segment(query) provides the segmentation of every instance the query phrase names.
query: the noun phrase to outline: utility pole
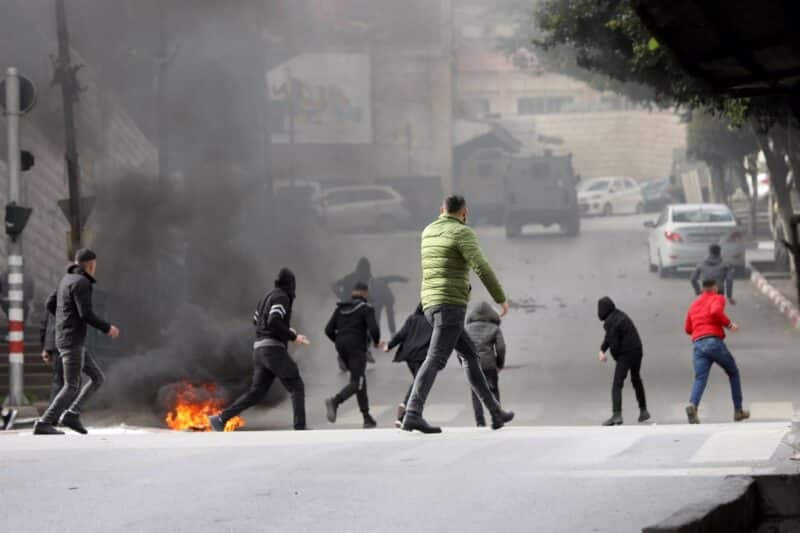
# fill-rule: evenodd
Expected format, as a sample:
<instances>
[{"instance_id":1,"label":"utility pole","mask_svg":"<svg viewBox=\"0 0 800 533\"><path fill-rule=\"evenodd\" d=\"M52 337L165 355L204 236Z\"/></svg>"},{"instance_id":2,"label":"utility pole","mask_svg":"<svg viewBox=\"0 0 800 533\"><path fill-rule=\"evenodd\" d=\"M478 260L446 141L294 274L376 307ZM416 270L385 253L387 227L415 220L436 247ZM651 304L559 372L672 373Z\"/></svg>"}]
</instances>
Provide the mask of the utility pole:
<instances>
[{"instance_id":1,"label":"utility pole","mask_svg":"<svg viewBox=\"0 0 800 533\"><path fill-rule=\"evenodd\" d=\"M293 189L295 182L295 175L296 171L295 164L295 115L294 88L292 70L290 65L285 68L286 76L287 103L288 121L288 140L290 156L289 166L290 180L290 185Z\"/></svg>"},{"instance_id":2,"label":"utility pole","mask_svg":"<svg viewBox=\"0 0 800 533\"><path fill-rule=\"evenodd\" d=\"M170 49L168 45L166 0L157 0L159 7L159 50L155 58L156 66L155 82L156 94L156 115L158 154L158 178L159 186L164 187L170 172L169 157L169 131L167 107L166 103L168 84L168 71L177 53L177 46Z\"/></svg>"},{"instance_id":3,"label":"utility pole","mask_svg":"<svg viewBox=\"0 0 800 533\"><path fill-rule=\"evenodd\" d=\"M12 406L24 406L23 384L24 378L23 368L24 354L24 279L21 234L15 238L10 236L8 244L8 260L9 350L9 394L8 403ZM9 189L9 205L18 205L20 200L20 159L19 136L20 100L20 83L17 68L7 68L6 76L5 105L7 120L7 133Z\"/></svg>"},{"instance_id":4,"label":"utility pole","mask_svg":"<svg viewBox=\"0 0 800 533\"><path fill-rule=\"evenodd\" d=\"M59 84L61 88L64 118L65 136L65 155L69 194L70 249L67 254L71 256L82 247L82 228L80 182L81 181L79 159L77 148L75 119L73 106L78 100L79 94L82 90L77 82L77 72L82 66L71 66L69 38L64 0L56 0L56 16L58 39L58 57L54 61L54 84Z\"/></svg>"}]
</instances>

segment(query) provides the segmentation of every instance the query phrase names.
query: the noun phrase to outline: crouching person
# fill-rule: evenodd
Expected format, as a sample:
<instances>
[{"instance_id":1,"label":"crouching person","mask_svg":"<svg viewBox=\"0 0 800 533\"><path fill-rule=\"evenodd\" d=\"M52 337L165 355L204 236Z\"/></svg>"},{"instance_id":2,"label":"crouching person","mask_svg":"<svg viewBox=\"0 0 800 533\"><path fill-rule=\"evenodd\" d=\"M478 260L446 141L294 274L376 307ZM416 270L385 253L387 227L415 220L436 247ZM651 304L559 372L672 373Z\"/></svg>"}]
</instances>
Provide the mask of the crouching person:
<instances>
[{"instance_id":1,"label":"crouching person","mask_svg":"<svg viewBox=\"0 0 800 533\"><path fill-rule=\"evenodd\" d=\"M601 362L607 361L606 353L609 349L616 363L612 388L612 417L603 423L604 426L622 425L622 388L629 372L640 411L639 422L643 422L650 419L650 415L647 409L645 391L640 374L643 355L643 349L641 339L633 322L627 314L617 308L611 298L605 297L598 301L598 317L604 323L605 337L601 347L599 357Z\"/></svg>"}]
</instances>

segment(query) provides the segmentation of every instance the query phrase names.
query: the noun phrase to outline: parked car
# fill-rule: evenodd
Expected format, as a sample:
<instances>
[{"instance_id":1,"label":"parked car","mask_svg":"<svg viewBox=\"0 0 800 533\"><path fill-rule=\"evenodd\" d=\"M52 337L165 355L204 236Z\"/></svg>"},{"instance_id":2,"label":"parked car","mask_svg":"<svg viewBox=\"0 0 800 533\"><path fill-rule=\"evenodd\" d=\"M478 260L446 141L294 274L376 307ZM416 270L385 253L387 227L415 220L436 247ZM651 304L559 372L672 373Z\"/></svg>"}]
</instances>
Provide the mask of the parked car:
<instances>
[{"instance_id":1,"label":"parked car","mask_svg":"<svg viewBox=\"0 0 800 533\"><path fill-rule=\"evenodd\" d=\"M648 263L651 272L658 272L661 277L667 277L675 273L681 268L693 268L707 257L709 245L716 243L721 246L723 260L743 272L745 264L745 244L742 231L730 209L725 204L676 204L664 207L657 221L649 221L644 224L650 230L648 252Z\"/></svg>"},{"instance_id":2,"label":"parked car","mask_svg":"<svg viewBox=\"0 0 800 533\"><path fill-rule=\"evenodd\" d=\"M677 202L673 195L669 176L664 178L659 178L645 182L641 186L643 201L643 211L648 213L653 212L659 212L668 205Z\"/></svg>"},{"instance_id":3,"label":"parked car","mask_svg":"<svg viewBox=\"0 0 800 533\"><path fill-rule=\"evenodd\" d=\"M580 209L582 215L599 215L608 216L613 214L632 213L641 213L643 209L643 201L641 189L634 179L627 177L600 177L583 181L578 188L578 198Z\"/></svg>"},{"instance_id":4,"label":"parked car","mask_svg":"<svg viewBox=\"0 0 800 533\"><path fill-rule=\"evenodd\" d=\"M319 207L320 211L319 217L326 228L332 231L345 232L373 231L384 232L394 231L409 227L412 218L409 210L405 207L403 197L393 188L386 186L369 186L351 186L330 188L323 191Z\"/></svg>"}]
</instances>

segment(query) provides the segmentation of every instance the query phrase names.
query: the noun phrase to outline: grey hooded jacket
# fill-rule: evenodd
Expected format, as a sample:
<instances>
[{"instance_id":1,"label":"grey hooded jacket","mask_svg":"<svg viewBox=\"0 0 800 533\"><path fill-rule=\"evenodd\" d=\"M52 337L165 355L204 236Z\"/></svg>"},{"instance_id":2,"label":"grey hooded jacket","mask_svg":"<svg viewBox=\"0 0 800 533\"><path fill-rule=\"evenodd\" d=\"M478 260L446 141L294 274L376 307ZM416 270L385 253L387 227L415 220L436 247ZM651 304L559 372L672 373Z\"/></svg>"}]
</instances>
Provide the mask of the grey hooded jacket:
<instances>
[{"instance_id":1,"label":"grey hooded jacket","mask_svg":"<svg viewBox=\"0 0 800 533\"><path fill-rule=\"evenodd\" d=\"M721 257L711 255L696 267L691 279L691 284L697 295L701 294L701 282L712 279L716 280L720 293L731 299L732 296L734 269L731 265L724 263Z\"/></svg>"},{"instance_id":2,"label":"grey hooded jacket","mask_svg":"<svg viewBox=\"0 0 800 533\"><path fill-rule=\"evenodd\" d=\"M467 318L466 331L476 346L480 359L482 369L487 370L502 369L505 363L506 347L503 335L500 326L501 321L497 312L487 302L482 302L471 311Z\"/></svg>"}]
</instances>

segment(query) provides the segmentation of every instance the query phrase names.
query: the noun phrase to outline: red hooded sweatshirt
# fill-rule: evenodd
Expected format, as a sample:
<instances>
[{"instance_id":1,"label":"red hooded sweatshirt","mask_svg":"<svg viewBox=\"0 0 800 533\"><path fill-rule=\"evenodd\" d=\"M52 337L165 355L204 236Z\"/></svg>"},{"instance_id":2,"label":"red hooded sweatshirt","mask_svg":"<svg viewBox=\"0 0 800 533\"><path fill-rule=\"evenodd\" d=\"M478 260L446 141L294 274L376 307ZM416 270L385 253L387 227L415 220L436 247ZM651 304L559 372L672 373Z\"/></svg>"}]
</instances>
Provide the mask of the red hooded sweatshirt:
<instances>
[{"instance_id":1,"label":"red hooded sweatshirt","mask_svg":"<svg viewBox=\"0 0 800 533\"><path fill-rule=\"evenodd\" d=\"M720 294L704 291L692 304L689 309L686 317L685 328L686 333L691 336L693 342L704 337L717 337L721 339L725 339L725 333L724 329L730 326L731 320L725 315L725 297Z\"/></svg>"}]
</instances>

